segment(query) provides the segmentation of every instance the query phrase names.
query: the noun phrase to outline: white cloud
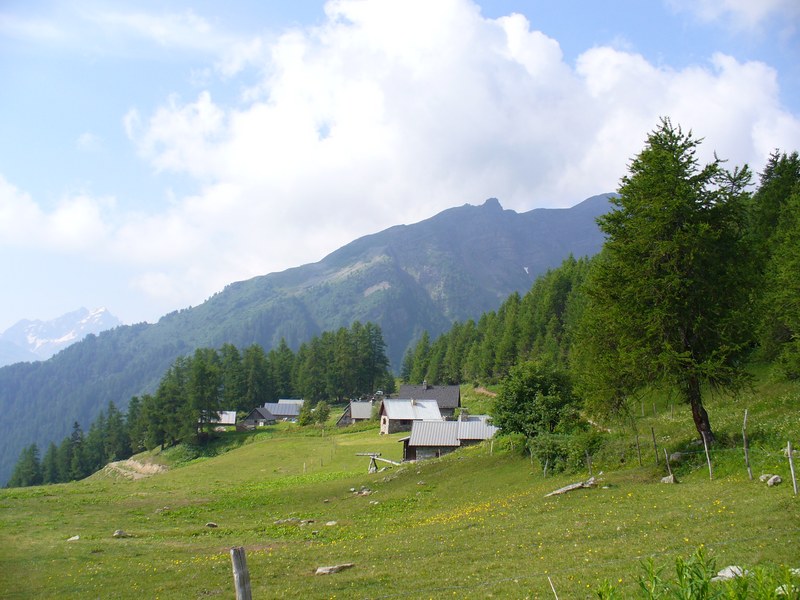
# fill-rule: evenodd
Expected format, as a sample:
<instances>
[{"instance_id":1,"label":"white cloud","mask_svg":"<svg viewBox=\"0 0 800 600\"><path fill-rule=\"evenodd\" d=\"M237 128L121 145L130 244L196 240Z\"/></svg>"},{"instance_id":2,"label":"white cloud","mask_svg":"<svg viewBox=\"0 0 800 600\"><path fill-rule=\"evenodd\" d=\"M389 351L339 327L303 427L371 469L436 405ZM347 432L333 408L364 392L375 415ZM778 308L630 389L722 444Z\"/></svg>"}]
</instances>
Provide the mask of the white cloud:
<instances>
[{"instance_id":1,"label":"white cloud","mask_svg":"<svg viewBox=\"0 0 800 600\"><path fill-rule=\"evenodd\" d=\"M318 27L291 30L273 38L241 38L222 49L211 24L190 13L156 21L145 15L108 21L168 46L200 44L214 55L208 60L223 77L234 78L248 64L263 76L233 104L225 104L206 90L189 99L173 95L154 111L132 107L122 120L126 132L143 158L157 171L177 173L197 183L197 190L152 213L128 211L85 196L70 197L48 212L0 178L0 232L5 240L32 240L103 256L133 271L132 284L139 292L180 305L194 304L230 282L316 260L354 238L399 223L414 222L452 206L497 196L505 207L523 211L539 206L569 206L588 196L616 189L629 161L662 115L706 138L703 151L759 168L774 147L790 150L800 147L800 119L781 107L775 71L767 65L717 54L704 63L680 69L654 64L624 47L595 47L579 56L574 66L565 62L558 41L537 30L521 14L486 20L469 0L384 0L377 2L338 0L326 4L327 21ZM194 42L188 38L203 31L212 41Z\"/></svg>"},{"instance_id":2,"label":"white cloud","mask_svg":"<svg viewBox=\"0 0 800 600\"><path fill-rule=\"evenodd\" d=\"M471 2L360 2L340 0L327 4L328 21L322 27L290 31L265 45L270 58L263 66L264 79L239 106L220 106L207 92L185 103L173 96L150 117L134 140L156 168L188 174L206 183L198 194L141 224L147 231L168 230L176 260L206 263L208 276L221 283L311 261L356 237L398 223L415 221L454 205L498 196L506 207L525 210L538 206L568 206L591 194L615 190L630 158L641 149L646 136L664 115L707 140L704 149L709 159L713 150L737 164L750 161L757 169L772 148L800 146L800 121L781 107L773 68L716 54L706 63L679 70L652 64L638 54L609 47L595 47L580 55L574 68L565 62L557 41L534 29L522 15L485 20Z\"/></svg>"},{"instance_id":3,"label":"white cloud","mask_svg":"<svg viewBox=\"0 0 800 600\"><path fill-rule=\"evenodd\" d=\"M780 23L782 27L796 30L800 16L800 4L795 0L667 0L668 4L676 10L691 13L704 22L721 21L729 23L736 31L759 31L767 21L774 21Z\"/></svg>"},{"instance_id":4,"label":"white cloud","mask_svg":"<svg viewBox=\"0 0 800 600\"><path fill-rule=\"evenodd\" d=\"M114 200L110 198L93 198L85 194L79 194L62 197L50 211L43 210L27 193L20 190L0 175L0 243L7 246L25 249L46 248L54 251L71 253L95 250L104 245L110 231L110 227L106 213L114 210Z\"/></svg>"}]
</instances>

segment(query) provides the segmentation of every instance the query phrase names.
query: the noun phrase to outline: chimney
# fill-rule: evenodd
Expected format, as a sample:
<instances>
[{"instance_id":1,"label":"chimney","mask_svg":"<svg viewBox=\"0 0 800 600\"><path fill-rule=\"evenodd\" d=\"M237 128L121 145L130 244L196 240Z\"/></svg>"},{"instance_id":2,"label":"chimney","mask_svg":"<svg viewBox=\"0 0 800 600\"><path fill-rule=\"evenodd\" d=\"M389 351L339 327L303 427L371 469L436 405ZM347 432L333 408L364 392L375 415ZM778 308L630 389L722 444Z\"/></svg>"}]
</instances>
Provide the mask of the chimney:
<instances>
[{"instance_id":1,"label":"chimney","mask_svg":"<svg viewBox=\"0 0 800 600\"><path fill-rule=\"evenodd\" d=\"M423 380L423 381L422 385L425 390L429 389L429 387L426 380Z\"/></svg>"}]
</instances>

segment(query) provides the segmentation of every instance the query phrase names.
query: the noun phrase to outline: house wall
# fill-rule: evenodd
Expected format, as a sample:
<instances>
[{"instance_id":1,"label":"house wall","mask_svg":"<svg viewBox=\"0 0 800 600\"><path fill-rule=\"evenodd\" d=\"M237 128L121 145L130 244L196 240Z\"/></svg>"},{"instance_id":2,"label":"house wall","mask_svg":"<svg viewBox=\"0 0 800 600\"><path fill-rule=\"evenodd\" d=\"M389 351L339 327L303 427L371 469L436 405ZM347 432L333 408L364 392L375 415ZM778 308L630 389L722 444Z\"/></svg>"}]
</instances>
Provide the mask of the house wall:
<instances>
[{"instance_id":1,"label":"house wall","mask_svg":"<svg viewBox=\"0 0 800 600\"><path fill-rule=\"evenodd\" d=\"M416 459L421 460L439 457L454 451L456 447L436 447L418 446L416 449Z\"/></svg>"},{"instance_id":2,"label":"house wall","mask_svg":"<svg viewBox=\"0 0 800 600\"><path fill-rule=\"evenodd\" d=\"M381 421L380 434L388 434L403 431L411 431L413 420L397 420L389 419L387 415L381 415Z\"/></svg>"}]
</instances>

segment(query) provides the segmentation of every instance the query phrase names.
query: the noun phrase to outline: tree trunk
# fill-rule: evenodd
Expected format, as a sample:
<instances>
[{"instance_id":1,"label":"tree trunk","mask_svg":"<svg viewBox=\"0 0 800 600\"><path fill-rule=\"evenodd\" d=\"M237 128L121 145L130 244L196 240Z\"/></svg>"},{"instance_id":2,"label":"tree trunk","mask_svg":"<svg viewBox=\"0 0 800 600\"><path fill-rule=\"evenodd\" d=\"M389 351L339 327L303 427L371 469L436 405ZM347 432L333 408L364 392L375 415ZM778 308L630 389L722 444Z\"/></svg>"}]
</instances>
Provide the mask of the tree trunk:
<instances>
[{"instance_id":1,"label":"tree trunk","mask_svg":"<svg viewBox=\"0 0 800 600\"><path fill-rule=\"evenodd\" d=\"M708 414L703 406L701 397L700 384L698 378L693 375L687 379L686 398L691 408L692 414L696 428L702 439L705 437L707 443L712 443L715 438L710 425Z\"/></svg>"}]
</instances>

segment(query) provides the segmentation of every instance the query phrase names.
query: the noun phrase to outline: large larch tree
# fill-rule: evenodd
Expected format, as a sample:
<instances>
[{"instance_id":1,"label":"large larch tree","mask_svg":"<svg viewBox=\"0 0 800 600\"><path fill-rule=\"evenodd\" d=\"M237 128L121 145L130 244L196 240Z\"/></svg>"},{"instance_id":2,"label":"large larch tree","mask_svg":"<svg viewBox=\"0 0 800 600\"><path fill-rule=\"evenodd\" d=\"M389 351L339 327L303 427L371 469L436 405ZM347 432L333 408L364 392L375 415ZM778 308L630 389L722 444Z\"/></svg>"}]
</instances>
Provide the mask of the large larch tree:
<instances>
[{"instance_id":1,"label":"large larch tree","mask_svg":"<svg viewBox=\"0 0 800 600\"><path fill-rule=\"evenodd\" d=\"M607 239L589 278L586 321L594 324L582 341L596 349L595 370L600 367L598 392L610 393L608 401L618 403L620 394L632 394L648 385L670 386L690 408L697 431L710 442L714 437L702 396L705 385L735 390L745 379L742 359L750 341L753 268L746 236L749 171L746 167L729 172L717 158L701 167L695 153L701 142L663 118L658 128L649 135L644 150L634 158L613 202L615 209L597 220Z\"/></svg>"}]
</instances>

